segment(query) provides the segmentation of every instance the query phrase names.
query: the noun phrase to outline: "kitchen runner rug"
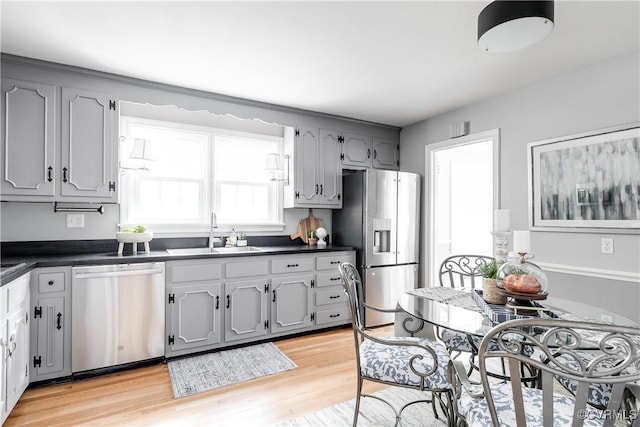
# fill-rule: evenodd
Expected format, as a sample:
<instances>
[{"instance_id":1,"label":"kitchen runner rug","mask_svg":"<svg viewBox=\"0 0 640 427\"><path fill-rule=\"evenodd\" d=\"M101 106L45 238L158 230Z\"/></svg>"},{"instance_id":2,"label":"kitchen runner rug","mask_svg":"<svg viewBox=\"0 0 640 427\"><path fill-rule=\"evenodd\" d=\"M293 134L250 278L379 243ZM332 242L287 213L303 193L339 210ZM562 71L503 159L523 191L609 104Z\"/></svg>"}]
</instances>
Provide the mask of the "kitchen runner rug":
<instances>
[{"instance_id":1,"label":"kitchen runner rug","mask_svg":"<svg viewBox=\"0 0 640 427\"><path fill-rule=\"evenodd\" d=\"M355 399L334 405L330 407L319 410L298 418L292 419L278 425L278 427L338 427L343 426L348 427L352 425L355 403ZM395 416L389 407L375 399L365 397L361 399L358 421L358 427L371 426L393 426L395 422ZM419 426L424 427L446 427L446 419L440 410L438 412L440 419L435 418L430 404L424 403L418 403L407 408L403 413L399 425L403 427ZM410 389L392 387L372 394L388 400L398 411L406 402L417 399L431 399L431 393Z\"/></svg>"},{"instance_id":2,"label":"kitchen runner rug","mask_svg":"<svg viewBox=\"0 0 640 427\"><path fill-rule=\"evenodd\" d=\"M184 397L205 391L297 368L297 365L293 362L271 342L257 345L173 360L168 361L169 373L175 398Z\"/></svg>"}]
</instances>

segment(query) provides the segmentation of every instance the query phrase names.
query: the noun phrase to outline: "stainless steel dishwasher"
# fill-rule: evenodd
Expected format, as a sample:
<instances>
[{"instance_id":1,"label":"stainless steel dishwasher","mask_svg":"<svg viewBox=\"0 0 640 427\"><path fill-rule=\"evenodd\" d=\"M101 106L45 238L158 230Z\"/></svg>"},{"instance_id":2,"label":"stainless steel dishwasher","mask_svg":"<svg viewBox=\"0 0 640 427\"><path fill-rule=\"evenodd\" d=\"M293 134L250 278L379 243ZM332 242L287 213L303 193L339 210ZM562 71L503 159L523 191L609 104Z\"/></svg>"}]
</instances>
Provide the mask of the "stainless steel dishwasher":
<instances>
[{"instance_id":1,"label":"stainless steel dishwasher","mask_svg":"<svg viewBox=\"0 0 640 427\"><path fill-rule=\"evenodd\" d=\"M72 268L72 373L108 367L164 356L164 344L165 310L164 306L165 266L163 262L127 264L76 267Z\"/></svg>"}]
</instances>

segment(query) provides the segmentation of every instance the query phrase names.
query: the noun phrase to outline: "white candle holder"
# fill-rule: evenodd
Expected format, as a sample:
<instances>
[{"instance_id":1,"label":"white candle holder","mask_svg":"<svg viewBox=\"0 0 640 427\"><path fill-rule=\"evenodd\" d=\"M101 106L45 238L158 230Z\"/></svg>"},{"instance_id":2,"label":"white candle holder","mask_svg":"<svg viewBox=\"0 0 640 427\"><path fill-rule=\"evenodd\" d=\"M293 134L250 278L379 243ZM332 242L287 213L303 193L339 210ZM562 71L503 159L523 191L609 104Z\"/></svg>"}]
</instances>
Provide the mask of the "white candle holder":
<instances>
[{"instance_id":1,"label":"white candle holder","mask_svg":"<svg viewBox=\"0 0 640 427\"><path fill-rule=\"evenodd\" d=\"M506 262L508 257L509 249L509 238L513 233L509 231L496 231L498 232L491 232L494 237L494 246L493 255L496 260L497 264L500 265Z\"/></svg>"}]
</instances>

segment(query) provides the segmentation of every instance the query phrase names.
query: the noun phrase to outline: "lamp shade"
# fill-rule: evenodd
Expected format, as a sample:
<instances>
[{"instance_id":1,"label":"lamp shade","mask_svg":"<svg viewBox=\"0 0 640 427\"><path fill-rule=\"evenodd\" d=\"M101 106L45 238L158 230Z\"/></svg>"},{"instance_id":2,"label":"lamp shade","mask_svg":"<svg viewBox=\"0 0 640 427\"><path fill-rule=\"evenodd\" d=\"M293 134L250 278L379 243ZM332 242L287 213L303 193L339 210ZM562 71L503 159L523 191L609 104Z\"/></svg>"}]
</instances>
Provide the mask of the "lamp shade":
<instances>
[{"instance_id":1,"label":"lamp shade","mask_svg":"<svg viewBox=\"0 0 640 427\"><path fill-rule=\"evenodd\" d=\"M131 153L129 157L132 159L150 160L154 160L153 154L151 148L151 144L145 139L135 139L133 148Z\"/></svg>"},{"instance_id":2,"label":"lamp shade","mask_svg":"<svg viewBox=\"0 0 640 427\"><path fill-rule=\"evenodd\" d=\"M281 159L279 154L275 153L268 153L266 156L266 165L265 170L270 171L283 171L283 168Z\"/></svg>"},{"instance_id":3,"label":"lamp shade","mask_svg":"<svg viewBox=\"0 0 640 427\"><path fill-rule=\"evenodd\" d=\"M550 34L554 26L554 1L494 1L484 8L478 16L478 45L484 50L490 52L509 52L530 46L540 41Z\"/></svg>"}]
</instances>

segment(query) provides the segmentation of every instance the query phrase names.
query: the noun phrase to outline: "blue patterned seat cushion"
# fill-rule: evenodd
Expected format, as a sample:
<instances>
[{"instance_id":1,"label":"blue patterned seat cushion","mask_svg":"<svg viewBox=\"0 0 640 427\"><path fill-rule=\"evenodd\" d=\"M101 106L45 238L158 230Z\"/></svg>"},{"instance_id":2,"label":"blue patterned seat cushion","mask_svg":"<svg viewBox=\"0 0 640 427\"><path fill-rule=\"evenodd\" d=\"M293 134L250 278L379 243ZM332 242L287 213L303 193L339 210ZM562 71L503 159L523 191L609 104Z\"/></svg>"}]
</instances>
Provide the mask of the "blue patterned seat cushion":
<instances>
[{"instance_id":1,"label":"blue patterned seat cushion","mask_svg":"<svg viewBox=\"0 0 640 427\"><path fill-rule=\"evenodd\" d=\"M427 371L432 369L434 361L430 353L417 347L397 345L384 345L365 339L360 346L360 356L361 372L363 376L382 381L392 382L404 385L420 386L420 377L409 368L409 359L416 354L420 354L425 357L415 360L414 365L418 371ZM418 343L433 349L437 356L437 370L425 379L425 387L432 389L450 389L451 385L447 378L447 369L450 359L448 351L440 342L426 338L404 337L385 337L380 339L392 341L410 341Z\"/></svg>"},{"instance_id":2,"label":"blue patterned seat cushion","mask_svg":"<svg viewBox=\"0 0 640 427\"><path fill-rule=\"evenodd\" d=\"M460 413L466 420L469 427L485 427L493 425L485 398L471 398L467 393L463 393L458 402L458 409ZM516 427L516 423L511 383L491 384L492 395L501 427ZM550 426L543 426L542 391L538 389L523 387L523 397L527 427L552 427ZM553 417L554 422L553 427L565 427L572 425L573 409L575 401L573 397L558 394L554 394ZM584 427L590 427L601 426L603 418L599 410L587 406L587 412L593 414L585 416Z\"/></svg>"},{"instance_id":3,"label":"blue patterned seat cushion","mask_svg":"<svg viewBox=\"0 0 640 427\"><path fill-rule=\"evenodd\" d=\"M441 340L450 351L461 351L476 354L481 342L482 338L474 335L471 336L473 347L470 343L468 337L465 333L455 331L448 329L442 329ZM533 349L530 345L523 346L523 354L530 356L533 354ZM491 343L489 346L489 351L498 351L499 349L494 339Z\"/></svg>"},{"instance_id":4,"label":"blue patterned seat cushion","mask_svg":"<svg viewBox=\"0 0 640 427\"><path fill-rule=\"evenodd\" d=\"M591 383L588 390L587 402L597 407L604 408L608 405L612 390L612 384L603 383ZM562 386L574 395L577 391L577 384L575 381L559 375L554 377ZM565 366L575 371L579 371L579 366L577 361L573 358L563 354L558 356L558 360ZM597 357L598 355L594 353L586 351L578 351L577 353L585 364ZM614 368L615 364L609 360L605 360L597 366L608 369ZM545 361L547 358L541 355L541 360ZM630 373L631 369L625 369L625 373Z\"/></svg>"}]
</instances>

